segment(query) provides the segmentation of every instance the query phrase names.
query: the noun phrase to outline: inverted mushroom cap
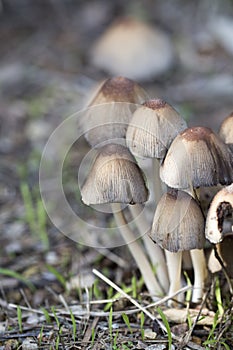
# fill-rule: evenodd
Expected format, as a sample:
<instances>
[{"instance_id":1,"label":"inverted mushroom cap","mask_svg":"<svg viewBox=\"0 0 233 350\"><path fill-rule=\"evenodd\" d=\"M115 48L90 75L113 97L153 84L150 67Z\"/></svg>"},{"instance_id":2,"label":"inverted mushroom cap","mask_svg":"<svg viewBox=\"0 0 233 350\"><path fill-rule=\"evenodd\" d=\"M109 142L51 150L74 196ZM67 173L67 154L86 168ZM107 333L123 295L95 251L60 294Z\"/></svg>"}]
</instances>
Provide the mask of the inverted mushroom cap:
<instances>
[{"instance_id":1,"label":"inverted mushroom cap","mask_svg":"<svg viewBox=\"0 0 233 350\"><path fill-rule=\"evenodd\" d=\"M232 151L233 151L233 111L231 114L224 119L220 127L219 131L219 135L222 140L229 146Z\"/></svg>"},{"instance_id":2,"label":"inverted mushroom cap","mask_svg":"<svg viewBox=\"0 0 233 350\"><path fill-rule=\"evenodd\" d=\"M104 141L105 141L117 138L125 138L126 131L128 124L133 112L135 111L138 105L145 101L146 97L145 91L135 82L127 78L120 76L116 77L110 78L103 82L97 91L86 109L80 119L80 126L87 140L93 147L102 146Z\"/></svg>"},{"instance_id":3,"label":"inverted mushroom cap","mask_svg":"<svg viewBox=\"0 0 233 350\"><path fill-rule=\"evenodd\" d=\"M224 232L224 224L225 226L228 218L232 220L233 210L233 184L224 188L217 193L214 197L212 201L207 215L205 233L206 238L212 243L216 243L220 242L223 238ZM226 231L230 230L227 226ZM232 222L231 225L232 227ZM232 229L233 232L233 228Z\"/></svg>"},{"instance_id":4,"label":"inverted mushroom cap","mask_svg":"<svg viewBox=\"0 0 233 350\"><path fill-rule=\"evenodd\" d=\"M170 68L173 61L173 51L172 44L167 34L161 30L135 19L127 17L116 21L107 29L97 41L91 51L91 55L90 56L93 64L99 68L113 75L124 75L129 77L138 81L146 80L158 75Z\"/></svg>"},{"instance_id":5,"label":"inverted mushroom cap","mask_svg":"<svg viewBox=\"0 0 233 350\"><path fill-rule=\"evenodd\" d=\"M185 189L192 187L209 186L215 186L219 184L229 184L233 182L233 156L229 149L224 143L211 129L203 127L192 127L185 130L174 139L167 153L160 170L161 178L169 187Z\"/></svg>"},{"instance_id":6,"label":"inverted mushroom cap","mask_svg":"<svg viewBox=\"0 0 233 350\"><path fill-rule=\"evenodd\" d=\"M134 113L129 124L126 135L126 142L132 153L139 156L146 157L158 158L160 159L164 157L172 141L176 136L180 132L187 128L187 124L177 111L174 108L164 101L160 99L156 99L152 100L149 100L143 103Z\"/></svg>"},{"instance_id":7,"label":"inverted mushroom cap","mask_svg":"<svg viewBox=\"0 0 233 350\"><path fill-rule=\"evenodd\" d=\"M148 191L145 182L143 173L136 163L134 158L127 148L121 145L113 144L108 144L98 150L98 155L81 190L82 199L84 203L88 205L92 204L111 203L115 202L132 204L145 202L148 198Z\"/></svg>"},{"instance_id":8,"label":"inverted mushroom cap","mask_svg":"<svg viewBox=\"0 0 233 350\"><path fill-rule=\"evenodd\" d=\"M201 209L197 203L190 195L183 191L171 189L161 197L156 209L154 217L150 236L152 240L165 249L172 252L175 252L194 249L203 249L205 241L204 232L204 218Z\"/></svg>"}]
</instances>

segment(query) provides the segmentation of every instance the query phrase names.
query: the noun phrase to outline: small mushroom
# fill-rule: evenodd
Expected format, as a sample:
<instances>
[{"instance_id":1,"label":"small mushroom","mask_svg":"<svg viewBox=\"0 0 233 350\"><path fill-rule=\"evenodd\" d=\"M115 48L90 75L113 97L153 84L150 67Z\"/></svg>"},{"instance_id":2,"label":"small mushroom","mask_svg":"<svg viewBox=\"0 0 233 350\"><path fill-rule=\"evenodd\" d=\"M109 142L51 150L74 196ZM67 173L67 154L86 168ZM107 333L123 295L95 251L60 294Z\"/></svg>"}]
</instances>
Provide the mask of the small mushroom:
<instances>
[{"instance_id":1,"label":"small mushroom","mask_svg":"<svg viewBox=\"0 0 233 350\"><path fill-rule=\"evenodd\" d=\"M214 197L209 208L206 221L205 236L210 242L215 244L221 242L224 236L224 233L231 231L233 232L232 220L233 212L233 184L230 185L223 188L219 191L217 193Z\"/></svg>"},{"instance_id":2,"label":"small mushroom","mask_svg":"<svg viewBox=\"0 0 233 350\"><path fill-rule=\"evenodd\" d=\"M229 149L224 143L211 129L203 127L191 127L193 128L188 128L179 134L173 141L167 153L160 170L161 179L169 186L173 188L188 189L196 188L202 186L215 186L219 184L227 185L233 182L233 157Z\"/></svg>"},{"instance_id":3,"label":"small mushroom","mask_svg":"<svg viewBox=\"0 0 233 350\"><path fill-rule=\"evenodd\" d=\"M143 103L134 113L129 123L126 135L126 144L135 156L146 157L152 158L153 177L154 201L155 207L162 194L161 181L159 177L159 159L163 159L173 139L179 132L187 127L186 123L175 109L163 100L159 99L151 99ZM159 279L163 284L164 289L168 290L168 284L165 278L165 268L160 262L157 272ZM135 211L136 207L132 207L131 211Z\"/></svg>"},{"instance_id":4,"label":"small mushroom","mask_svg":"<svg viewBox=\"0 0 233 350\"><path fill-rule=\"evenodd\" d=\"M228 145L232 152L233 152L233 112L225 118L222 123L219 130L219 135L222 140Z\"/></svg>"},{"instance_id":5,"label":"small mushroom","mask_svg":"<svg viewBox=\"0 0 233 350\"><path fill-rule=\"evenodd\" d=\"M123 238L127 244L139 268L149 292L153 295L157 293L163 293L156 279L149 263L144 253L128 225L122 212L120 203L125 203L129 204L142 203L148 200L148 191L145 184L143 173L137 165L133 156L126 147L118 144L108 144L99 149L98 155L81 190L82 199L84 203L88 205L93 204L112 203L112 206L115 219Z\"/></svg>"},{"instance_id":6,"label":"small mushroom","mask_svg":"<svg viewBox=\"0 0 233 350\"><path fill-rule=\"evenodd\" d=\"M191 251L191 257L194 269L195 278L194 285L193 296L192 298L193 302L199 302L203 293L204 282L206 275L205 263L203 260L203 252L199 249L203 249L205 241L204 232L204 218L201 210L197 202L186 192L173 189L169 189L168 192L163 195L158 204L155 213L150 237L158 244L168 251L168 268L170 280L169 296L177 291L180 287L181 263L182 255L182 251Z\"/></svg>"},{"instance_id":7,"label":"small mushroom","mask_svg":"<svg viewBox=\"0 0 233 350\"><path fill-rule=\"evenodd\" d=\"M79 121L80 127L83 132L85 137L90 145L93 147L101 147L105 141L112 142L112 140L119 138L124 139L130 118L132 117L132 114L136 109L138 105L145 101L147 95L143 88L142 88L135 82L127 78L121 76L117 76L106 80L102 83L89 103L87 108L83 112Z\"/></svg>"},{"instance_id":8,"label":"small mushroom","mask_svg":"<svg viewBox=\"0 0 233 350\"><path fill-rule=\"evenodd\" d=\"M171 143L178 133L179 133L188 127L185 121L175 109L162 99L152 99L144 102L134 113L129 123L126 136L127 145L133 154L137 156L163 159Z\"/></svg>"},{"instance_id":9,"label":"small mushroom","mask_svg":"<svg viewBox=\"0 0 233 350\"><path fill-rule=\"evenodd\" d=\"M153 77L165 72L170 68L173 62L173 51L172 44L167 34L160 29L131 17L123 17L112 23L100 37L93 46L90 57L95 66L114 75L124 75L132 79L139 81L149 80Z\"/></svg>"}]
</instances>

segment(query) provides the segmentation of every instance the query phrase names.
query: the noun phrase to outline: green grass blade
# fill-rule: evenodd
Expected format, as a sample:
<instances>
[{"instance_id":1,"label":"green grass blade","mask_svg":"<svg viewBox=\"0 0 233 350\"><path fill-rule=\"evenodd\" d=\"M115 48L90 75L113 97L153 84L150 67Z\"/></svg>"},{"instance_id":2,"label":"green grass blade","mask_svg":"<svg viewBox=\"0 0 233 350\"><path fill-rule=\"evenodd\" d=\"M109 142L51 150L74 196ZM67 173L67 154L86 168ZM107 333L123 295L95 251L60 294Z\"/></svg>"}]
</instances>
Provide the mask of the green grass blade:
<instances>
[{"instance_id":1,"label":"green grass blade","mask_svg":"<svg viewBox=\"0 0 233 350\"><path fill-rule=\"evenodd\" d=\"M41 310L43 311L45 319L48 324L51 324L51 318L48 311L44 308L42 306Z\"/></svg>"},{"instance_id":2,"label":"green grass blade","mask_svg":"<svg viewBox=\"0 0 233 350\"><path fill-rule=\"evenodd\" d=\"M35 288L33 284L20 274L16 272L9 269L4 268L0 268L0 276L1 274L3 275L14 278L24 283L31 291L35 291Z\"/></svg>"},{"instance_id":3,"label":"green grass blade","mask_svg":"<svg viewBox=\"0 0 233 350\"><path fill-rule=\"evenodd\" d=\"M51 272L61 284L66 290L66 280L63 276L57 269L50 265L46 265L47 268L49 272Z\"/></svg>"},{"instance_id":4,"label":"green grass blade","mask_svg":"<svg viewBox=\"0 0 233 350\"><path fill-rule=\"evenodd\" d=\"M145 315L142 311L140 314L140 328L141 332L142 340L144 340L145 334L144 327L145 319Z\"/></svg>"},{"instance_id":5,"label":"green grass blade","mask_svg":"<svg viewBox=\"0 0 233 350\"><path fill-rule=\"evenodd\" d=\"M129 318L127 314L123 313L122 312L122 317L131 334L132 334L132 327L131 329Z\"/></svg>"},{"instance_id":6,"label":"green grass blade","mask_svg":"<svg viewBox=\"0 0 233 350\"><path fill-rule=\"evenodd\" d=\"M38 234L40 238L44 248L47 252L49 249L49 240L47 230L46 231L47 216L42 200L39 198L37 202L37 216L38 230Z\"/></svg>"},{"instance_id":7,"label":"green grass blade","mask_svg":"<svg viewBox=\"0 0 233 350\"><path fill-rule=\"evenodd\" d=\"M217 276L216 280L215 289L215 295L217 303L218 311L220 316L222 316L224 314L224 310L222 302L221 291L219 282L219 278Z\"/></svg>"},{"instance_id":8,"label":"green grass blade","mask_svg":"<svg viewBox=\"0 0 233 350\"><path fill-rule=\"evenodd\" d=\"M22 319L22 312L20 307L18 304L17 309L17 317L18 321L19 331L21 333L23 332Z\"/></svg>"},{"instance_id":9,"label":"green grass blade","mask_svg":"<svg viewBox=\"0 0 233 350\"><path fill-rule=\"evenodd\" d=\"M71 310L70 309L70 313L72 324L72 328L73 338L74 343L76 339L77 327L76 321L74 316Z\"/></svg>"},{"instance_id":10,"label":"green grass blade","mask_svg":"<svg viewBox=\"0 0 233 350\"><path fill-rule=\"evenodd\" d=\"M113 310L111 306L109 313L108 323L109 329L109 333L111 340L112 338L112 329L113 331L112 327L113 315Z\"/></svg>"},{"instance_id":11,"label":"green grass blade","mask_svg":"<svg viewBox=\"0 0 233 350\"><path fill-rule=\"evenodd\" d=\"M34 235L34 237L37 233L37 228L35 211L34 209L32 195L30 191L29 187L27 183L23 182L24 183L21 183L20 189L22 197L24 203L25 211L25 219L31 231L32 235Z\"/></svg>"},{"instance_id":12,"label":"green grass blade","mask_svg":"<svg viewBox=\"0 0 233 350\"><path fill-rule=\"evenodd\" d=\"M172 336L170 326L165 315L162 310L161 310L158 306L157 311L159 314L165 327L166 327L168 339L168 349L171 350L172 348Z\"/></svg>"}]
</instances>

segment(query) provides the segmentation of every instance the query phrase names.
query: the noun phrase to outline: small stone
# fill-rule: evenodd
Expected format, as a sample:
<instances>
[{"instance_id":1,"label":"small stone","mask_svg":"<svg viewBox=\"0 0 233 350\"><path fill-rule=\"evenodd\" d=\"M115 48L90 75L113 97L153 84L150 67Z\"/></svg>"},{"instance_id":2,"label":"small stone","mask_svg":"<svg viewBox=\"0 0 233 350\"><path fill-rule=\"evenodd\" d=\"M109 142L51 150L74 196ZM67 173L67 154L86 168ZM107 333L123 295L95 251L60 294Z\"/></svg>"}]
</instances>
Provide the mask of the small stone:
<instances>
[{"instance_id":1,"label":"small stone","mask_svg":"<svg viewBox=\"0 0 233 350\"><path fill-rule=\"evenodd\" d=\"M152 340L156 339L157 335L157 333L152 331L151 329L145 329L144 334L145 339L154 339Z\"/></svg>"},{"instance_id":2,"label":"small stone","mask_svg":"<svg viewBox=\"0 0 233 350\"><path fill-rule=\"evenodd\" d=\"M27 338L23 341L22 346L22 350L31 350L38 349L38 345L35 342L33 338Z\"/></svg>"}]
</instances>

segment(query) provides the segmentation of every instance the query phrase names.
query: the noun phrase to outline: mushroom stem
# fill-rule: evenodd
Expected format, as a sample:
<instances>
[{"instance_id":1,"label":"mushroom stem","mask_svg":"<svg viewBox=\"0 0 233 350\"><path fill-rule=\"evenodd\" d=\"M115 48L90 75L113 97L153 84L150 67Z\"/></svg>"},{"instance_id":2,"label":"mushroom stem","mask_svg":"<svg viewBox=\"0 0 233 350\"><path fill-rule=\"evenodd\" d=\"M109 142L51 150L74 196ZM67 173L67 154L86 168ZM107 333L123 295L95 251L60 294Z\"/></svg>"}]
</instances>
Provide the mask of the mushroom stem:
<instances>
[{"instance_id":1,"label":"mushroom stem","mask_svg":"<svg viewBox=\"0 0 233 350\"><path fill-rule=\"evenodd\" d=\"M194 283L192 297L192 302L195 303L199 303L202 299L203 295L204 285L207 274L206 262L205 260L204 251L201 249L194 249L190 251L190 253L194 271Z\"/></svg>"},{"instance_id":2,"label":"mushroom stem","mask_svg":"<svg viewBox=\"0 0 233 350\"><path fill-rule=\"evenodd\" d=\"M141 236L152 265L156 268L156 276L164 292L167 293L169 286L168 273L165 259L163 251L157 244L152 241L148 234L151 228L146 219L144 214L142 205L138 203L134 205L130 205L129 208Z\"/></svg>"},{"instance_id":3,"label":"mushroom stem","mask_svg":"<svg viewBox=\"0 0 233 350\"><path fill-rule=\"evenodd\" d=\"M160 179L160 164L158 159L154 158L152 158L152 163L153 185L154 199L155 207L155 209L159 201L163 194L162 183Z\"/></svg>"},{"instance_id":4,"label":"mushroom stem","mask_svg":"<svg viewBox=\"0 0 233 350\"><path fill-rule=\"evenodd\" d=\"M140 245L137 241L126 220L122 211L120 203L111 203L114 215L115 220L119 230L125 242L128 246L131 253L144 279L145 284L148 290L152 297L159 294L162 295L162 290L155 278L154 273L149 263L147 258L142 249Z\"/></svg>"},{"instance_id":5,"label":"mushroom stem","mask_svg":"<svg viewBox=\"0 0 233 350\"><path fill-rule=\"evenodd\" d=\"M165 253L167 262L168 272L170 283L170 285L168 295L170 296L177 292L181 287L181 274L182 256L182 252L178 252L174 253L169 251L165 249Z\"/></svg>"}]
</instances>

